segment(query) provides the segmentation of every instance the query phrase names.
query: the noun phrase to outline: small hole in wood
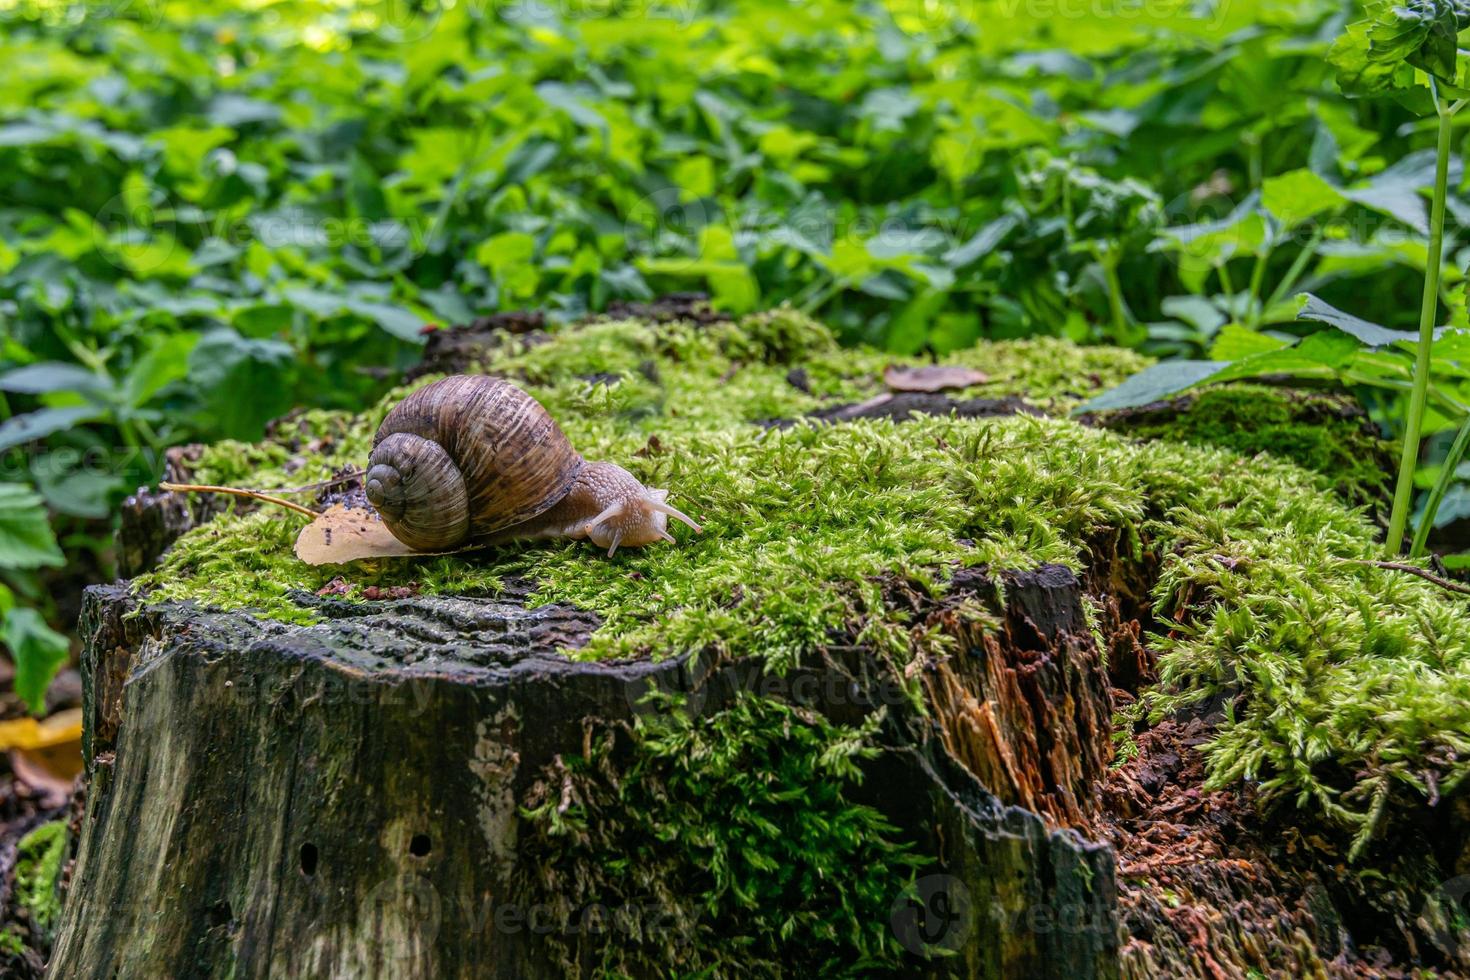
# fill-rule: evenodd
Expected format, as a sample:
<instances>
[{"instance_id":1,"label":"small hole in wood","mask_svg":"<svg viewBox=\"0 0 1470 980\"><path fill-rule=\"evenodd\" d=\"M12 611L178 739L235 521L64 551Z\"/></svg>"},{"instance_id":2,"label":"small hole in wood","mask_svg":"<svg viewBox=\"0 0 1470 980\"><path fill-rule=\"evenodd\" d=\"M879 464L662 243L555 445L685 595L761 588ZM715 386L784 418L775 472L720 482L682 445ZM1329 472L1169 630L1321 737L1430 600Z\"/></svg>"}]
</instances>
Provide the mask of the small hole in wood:
<instances>
[{"instance_id":1,"label":"small hole in wood","mask_svg":"<svg viewBox=\"0 0 1470 980\"><path fill-rule=\"evenodd\" d=\"M410 854L417 857L425 857L431 852L431 841L428 835L424 834L415 834L410 841L409 850Z\"/></svg>"},{"instance_id":2,"label":"small hole in wood","mask_svg":"<svg viewBox=\"0 0 1470 980\"><path fill-rule=\"evenodd\" d=\"M300 866L302 873L308 877L314 875L318 862L318 851L317 846L309 842L302 845L300 851Z\"/></svg>"}]
</instances>

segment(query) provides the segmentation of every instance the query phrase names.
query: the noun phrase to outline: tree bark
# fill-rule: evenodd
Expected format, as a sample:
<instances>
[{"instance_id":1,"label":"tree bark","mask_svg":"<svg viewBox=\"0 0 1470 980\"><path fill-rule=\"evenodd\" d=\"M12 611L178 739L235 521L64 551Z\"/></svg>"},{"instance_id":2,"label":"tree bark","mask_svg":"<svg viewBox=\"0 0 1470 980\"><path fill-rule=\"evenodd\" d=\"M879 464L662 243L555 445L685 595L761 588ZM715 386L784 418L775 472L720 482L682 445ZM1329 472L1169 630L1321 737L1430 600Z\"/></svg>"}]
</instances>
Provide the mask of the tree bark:
<instances>
[{"instance_id":1,"label":"tree bark","mask_svg":"<svg viewBox=\"0 0 1470 980\"><path fill-rule=\"evenodd\" d=\"M1065 568L994 578L971 570L939 604L890 583L892 601L912 602L917 617L953 628L961 645L950 663L925 679L932 715L875 694L887 670L859 646L834 647L822 663L769 684L754 659L580 663L554 651L583 643L598 617L564 605L528 609L515 591L496 599L422 597L358 604L300 595L322 615L318 625L295 627L181 605L139 606L121 586L90 589L83 616L87 763L91 783L76 864L51 969L54 977L559 977L542 934L529 926L511 888L525 793L558 757L583 753L590 725L617 724L651 709L641 698L651 685L688 694L690 710L714 712L745 688L805 704L846 723L887 705L882 754L868 763L862 801L878 807L919 852L937 859L919 883L919 900L946 911L939 930L896 897L891 927L913 955L913 974L976 976L1117 976L1119 939L1112 851L1067 828L1089 823L1086 785L1106 763L1109 699L1101 658L1084 623L1081 585ZM958 626L953 604L965 598L991 609L998 627L984 632ZM936 945L959 955L931 959Z\"/></svg>"}]
</instances>

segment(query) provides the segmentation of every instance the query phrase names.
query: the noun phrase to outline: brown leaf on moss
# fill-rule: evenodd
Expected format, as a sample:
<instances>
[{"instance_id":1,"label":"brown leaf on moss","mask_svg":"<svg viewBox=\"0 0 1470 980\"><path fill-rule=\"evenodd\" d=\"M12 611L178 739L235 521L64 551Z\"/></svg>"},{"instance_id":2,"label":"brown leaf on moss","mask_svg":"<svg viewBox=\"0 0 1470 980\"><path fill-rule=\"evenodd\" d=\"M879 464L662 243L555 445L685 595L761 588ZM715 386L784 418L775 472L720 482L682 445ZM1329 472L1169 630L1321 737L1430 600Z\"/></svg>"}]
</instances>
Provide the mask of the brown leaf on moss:
<instances>
[{"instance_id":1,"label":"brown leaf on moss","mask_svg":"<svg viewBox=\"0 0 1470 980\"><path fill-rule=\"evenodd\" d=\"M317 596L325 597L330 596L345 596L350 594L353 586L341 576L336 576L316 592Z\"/></svg>"},{"instance_id":2,"label":"brown leaf on moss","mask_svg":"<svg viewBox=\"0 0 1470 980\"><path fill-rule=\"evenodd\" d=\"M883 381L892 391L933 392L947 390L958 390L987 382L990 377L983 372L966 367L935 365L908 367L890 364L884 369Z\"/></svg>"},{"instance_id":3,"label":"brown leaf on moss","mask_svg":"<svg viewBox=\"0 0 1470 980\"><path fill-rule=\"evenodd\" d=\"M327 509L301 531L295 543L295 553L300 560L312 565L343 564L367 559L450 553L454 551L418 552L396 539L384 524L375 511L363 508L349 508L338 504Z\"/></svg>"}]
</instances>

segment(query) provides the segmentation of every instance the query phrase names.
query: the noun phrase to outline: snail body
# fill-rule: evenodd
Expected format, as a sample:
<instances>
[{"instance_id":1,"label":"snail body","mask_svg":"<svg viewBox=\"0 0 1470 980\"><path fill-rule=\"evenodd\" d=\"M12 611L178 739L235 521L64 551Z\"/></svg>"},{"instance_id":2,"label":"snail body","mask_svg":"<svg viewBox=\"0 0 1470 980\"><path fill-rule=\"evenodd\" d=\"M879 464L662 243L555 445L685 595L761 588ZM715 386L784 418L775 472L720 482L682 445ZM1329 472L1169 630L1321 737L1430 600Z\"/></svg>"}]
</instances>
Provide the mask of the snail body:
<instances>
[{"instance_id":1,"label":"snail body","mask_svg":"<svg viewBox=\"0 0 1470 980\"><path fill-rule=\"evenodd\" d=\"M395 538L417 551L443 551L472 543L493 544L511 540L561 537L589 539L612 555L618 547L674 540L666 528L670 516L699 531L701 527L666 502L668 491L647 488L626 470L612 463L586 461L573 447L557 423L534 398L506 380L482 376L452 376L415 390L390 410L376 434L364 482L367 496Z\"/></svg>"}]
</instances>

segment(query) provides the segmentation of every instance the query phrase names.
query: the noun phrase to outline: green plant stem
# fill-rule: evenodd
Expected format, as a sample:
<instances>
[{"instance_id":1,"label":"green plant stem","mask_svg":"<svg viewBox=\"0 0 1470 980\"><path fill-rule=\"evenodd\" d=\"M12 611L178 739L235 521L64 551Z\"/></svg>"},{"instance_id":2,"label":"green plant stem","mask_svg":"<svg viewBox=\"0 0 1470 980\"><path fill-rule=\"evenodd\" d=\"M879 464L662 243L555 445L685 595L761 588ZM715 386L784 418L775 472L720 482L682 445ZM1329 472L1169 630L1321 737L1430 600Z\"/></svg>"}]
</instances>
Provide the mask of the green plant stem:
<instances>
[{"instance_id":1,"label":"green plant stem","mask_svg":"<svg viewBox=\"0 0 1470 980\"><path fill-rule=\"evenodd\" d=\"M1264 251L1257 254L1248 287L1248 294L1250 325L1253 329L1258 328L1264 317L1264 308L1260 302L1260 296L1269 257L1271 253L1270 247L1266 247Z\"/></svg>"},{"instance_id":2,"label":"green plant stem","mask_svg":"<svg viewBox=\"0 0 1470 980\"><path fill-rule=\"evenodd\" d=\"M1410 558L1421 557L1425 550L1429 532L1434 525L1436 515L1449 486L1455 481L1457 469L1470 443L1470 416L1466 416L1443 462L1441 471L1427 499L1424 512L1416 529L1410 549Z\"/></svg>"},{"instance_id":3,"label":"green plant stem","mask_svg":"<svg viewBox=\"0 0 1470 980\"><path fill-rule=\"evenodd\" d=\"M1406 376L1403 380L1390 380L1384 377L1371 375L1350 369L1340 369L1336 374L1342 381L1370 387L1375 387L1398 391L1413 392L1413 382L1408 378L1408 369L1403 372ZM1427 397L1446 410L1446 414L1455 415L1463 415L1470 414L1470 406L1447 395L1442 391L1431 388Z\"/></svg>"},{"instance_id":4,"label":"green plant stem","mask_svg":"<svg viewBox=\"0 0 1470 980\"><path fill-rule=\"evenodd\" d=\"M1273 307L1289 293L1305 270L1307 263L1314 254L1324 235L1324 228L1319 226L1311 238L1298 254L1282 279L1265 303L1265 308Z\"/></svg>"},{"instance_id":5,"label":"green plant stem","mask_svg":"<svg viewBox=\"0 0 1470 980\"><path fill-rule=\"evenodd\" d=\"M1434 325L1437 312L1445 213L1445 205L1451 137L1451 124L1455 107L1445 107L1435 95L1439 113L1435 182L1432 203L1429 245L1420 319L1420 331L1410 403L1386 544L1386 553L1391 557L1400 551L1413 489L1413 478L1417 463L1429 374Z\"/></svg>"},{"instance_id":6,"label":"green plant stem","mask_svg":"<svg viewBox=\"0 0 1470 980\"><path fill-rule=\"evenodd\" d=\"M1220 281L1222 292L1227 295L1233 298L1235 293L1232 280L1228 271L1228 259L1216 266L1217 273Z\"/></svg>"},{"instance_id":7,"label":"green plant stem","mask_svg":"<svg viewBox=\"0 0 1470 980\"><path fill-rule=\"evenodd\" d=\"M1118 257L1110 252L1099 254L1099 259L1106 283L1114 333L1114 343L1122 344L1126 342L1129 323L1129 317L1122 296L1122 288L1117 271Z\"/></svg>"},{"instance_id":8,"label":"green plant stem","mask_svg":"<svg viewBox=\"0 0 1470 980\"><path fill-rule=\"evenodd\" d=\"M807 314L812 314L849 285L850 279L846 276L836 277L797 306L800 311Z\"/></svg>"}]
</instances>

